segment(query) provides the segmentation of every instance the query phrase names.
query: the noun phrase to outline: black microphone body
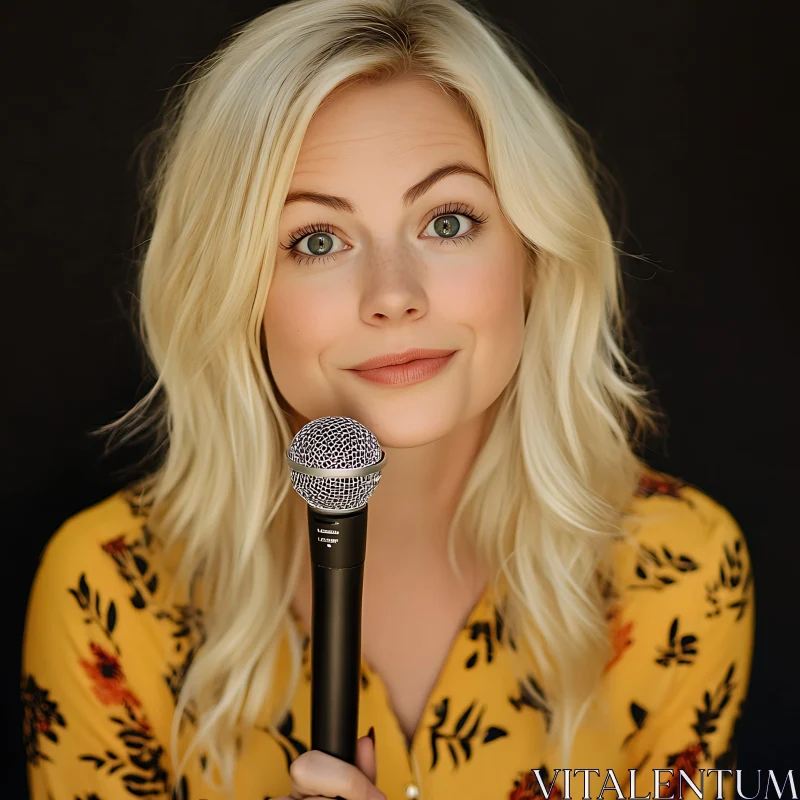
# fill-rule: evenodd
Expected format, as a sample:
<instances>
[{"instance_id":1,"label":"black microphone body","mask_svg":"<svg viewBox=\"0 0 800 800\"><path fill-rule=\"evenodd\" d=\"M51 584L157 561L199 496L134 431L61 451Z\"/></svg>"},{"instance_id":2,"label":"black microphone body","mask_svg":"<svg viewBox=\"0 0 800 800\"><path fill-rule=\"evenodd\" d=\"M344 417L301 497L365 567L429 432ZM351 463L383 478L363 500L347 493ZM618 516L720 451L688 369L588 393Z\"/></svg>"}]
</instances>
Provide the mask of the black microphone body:
<instances>
[{"instance_id":1,"label":"black microphone body","mask_svg":"<svg viewBox=\"0 0 800 800\"><path fill-rule=\"evenodd\" d=\"M355 764L361 670L361 631L362 595L367 527L367 505L352 512L326 512L308 504L309 543L313 568L312 575L313 602L312 623L311 748L324 752L351 764Z\"/></svg>"}]
</instances>

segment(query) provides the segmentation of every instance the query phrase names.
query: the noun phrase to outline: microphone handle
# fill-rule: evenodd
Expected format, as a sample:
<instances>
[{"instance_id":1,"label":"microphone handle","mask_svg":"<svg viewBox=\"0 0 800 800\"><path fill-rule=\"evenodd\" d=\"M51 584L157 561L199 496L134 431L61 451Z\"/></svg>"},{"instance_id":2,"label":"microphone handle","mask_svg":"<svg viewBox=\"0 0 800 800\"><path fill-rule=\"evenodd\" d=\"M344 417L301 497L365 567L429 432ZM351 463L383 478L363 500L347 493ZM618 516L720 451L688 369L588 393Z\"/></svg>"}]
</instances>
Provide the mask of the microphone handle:
<instances>
[{"instance_id":1,"label":"microphone handle","mask_svg":"<svg viewBox=\"0 0 800 800\"><path fill-rule=\"evenodd\" d=\"M367 507L345 514L331 514L308 506L310 548L313 565L312 578L313 599L312 616L311 748L327 753L351 764L355 764L361 670L361 626L363 575L366 547Z\"/></svg>"}]
</instances>

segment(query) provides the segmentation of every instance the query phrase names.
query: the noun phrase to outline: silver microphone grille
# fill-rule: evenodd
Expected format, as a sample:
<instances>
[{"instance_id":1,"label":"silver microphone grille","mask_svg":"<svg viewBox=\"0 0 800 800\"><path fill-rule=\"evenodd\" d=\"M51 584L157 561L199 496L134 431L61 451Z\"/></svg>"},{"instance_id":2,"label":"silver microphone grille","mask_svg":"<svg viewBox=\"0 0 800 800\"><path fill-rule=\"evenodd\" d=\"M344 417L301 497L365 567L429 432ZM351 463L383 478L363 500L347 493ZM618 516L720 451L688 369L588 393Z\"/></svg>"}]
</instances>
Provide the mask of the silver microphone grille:
<instances>
[{"instance_id":1,"label":"silver microphone grille","mask_svg":"<svg viewBox=\"0 0 800 800\"><path fill-rule=\"evenodd\" d=\"M293 488L308 504L321 510L345 512L358 509L366 504L380 479L385 456L376 437L362 424L348 417L326 416L307 423L296 434L287 453Z\"/></svg>"}]
</instances>

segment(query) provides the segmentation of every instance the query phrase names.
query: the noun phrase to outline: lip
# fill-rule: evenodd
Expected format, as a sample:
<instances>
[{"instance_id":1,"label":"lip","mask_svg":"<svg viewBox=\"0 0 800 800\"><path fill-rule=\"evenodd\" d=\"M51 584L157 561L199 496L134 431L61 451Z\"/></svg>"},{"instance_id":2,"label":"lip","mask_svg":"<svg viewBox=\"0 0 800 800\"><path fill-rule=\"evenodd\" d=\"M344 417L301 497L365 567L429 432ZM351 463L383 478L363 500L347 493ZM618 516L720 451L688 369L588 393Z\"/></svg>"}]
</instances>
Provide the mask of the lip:
<instances>
[{"instance_id":1,"label":"lip","mask_svg":"<svg viewBox=\"0 0 800 800\"><path fill-rule=\"evenodd\" d=\"M374 383L392 386L403 386L418 383L433 377L445 368L457 351L429 351L418 351L407 351L403 354L394 354L381 357L363 363L378 363L382 360L393 359L396 362L370 368L353 368L349 370L359 377ZM409 352L412 356L420 352L439 355L421 357L418 355L409 359ZM399 358L406 359L401 363L396 363Z\"/></svg>"},{"instance_id":2,"label":"lip","mask_svg":"<svg viewBox=\"0 0 800 800\"><path fill-rule=\"evenodd\" d=\"M448 356L456 351L453 349L439 349L413 348L399 353L391 353L374 357L358 364L350 369L359 371L370 370L382 367L404 364L415 360L440 358Z\"/></svg>"}]
</instances>

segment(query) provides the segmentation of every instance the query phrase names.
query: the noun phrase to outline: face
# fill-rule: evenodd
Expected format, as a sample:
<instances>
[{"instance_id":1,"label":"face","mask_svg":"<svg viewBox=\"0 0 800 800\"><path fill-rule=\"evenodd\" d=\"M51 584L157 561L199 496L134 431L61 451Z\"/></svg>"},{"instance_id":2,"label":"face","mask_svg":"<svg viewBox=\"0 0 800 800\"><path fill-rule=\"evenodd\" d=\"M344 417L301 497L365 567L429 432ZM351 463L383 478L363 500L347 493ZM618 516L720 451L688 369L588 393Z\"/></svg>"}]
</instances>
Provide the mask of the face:
<instances>
[{"instance_id":1,"label":"face","mask_svg":"<svg viewBox=\"0 0 800 800\"><path fill-rule=\"evenodd\" d=\"M280 244L263 319L270 368L278 390L295 413L296 426L325 415L350 416L370 428L384 447L414 447L438 440L489 409L513 376L522 351L526 251L502 215L492 188L477 175L455 171L437 180L424 180L445 165L458 164L491 178L481 140L466 114L434 84L414 76L379 85L352 85L331 96L316 113L304 138L280 221ZM387 354L400 354L418 348L438 351L441 355L382 370L354 370L362 362Z\"/></svg>"}]
</instances>

